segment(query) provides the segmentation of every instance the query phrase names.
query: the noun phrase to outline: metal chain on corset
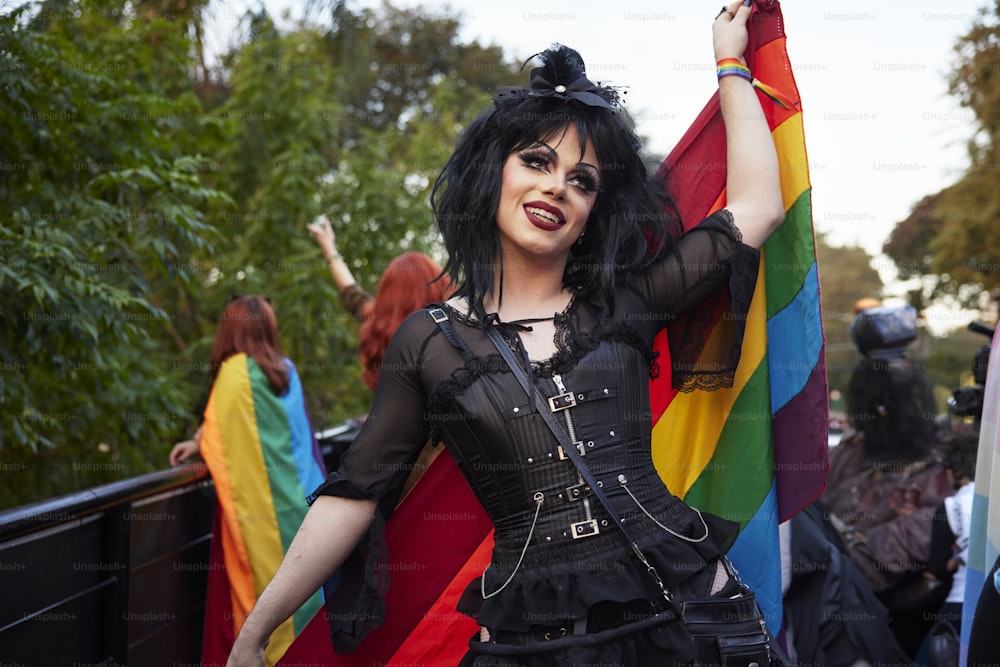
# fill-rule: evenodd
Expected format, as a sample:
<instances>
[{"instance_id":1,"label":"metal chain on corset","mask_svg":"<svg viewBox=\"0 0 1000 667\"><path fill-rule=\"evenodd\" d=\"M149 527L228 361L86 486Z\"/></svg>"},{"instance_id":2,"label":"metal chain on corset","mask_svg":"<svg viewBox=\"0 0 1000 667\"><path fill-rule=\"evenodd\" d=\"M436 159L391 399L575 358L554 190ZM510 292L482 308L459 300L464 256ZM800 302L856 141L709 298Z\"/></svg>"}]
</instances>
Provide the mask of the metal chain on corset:
<instances>
[{"instance_id":1,"label":"metal chain on corset","mask_svg":"<svg viewBox=\"0 0 1000 667\"><path fill-rule=\"evenodd\" d=\"M704 528L704 534L699 539L691 538L676 532L658 521L638 500L627 486L627 477L623 474L619 474L618 479L621 486L637 506L641 509L643 513L662 529L681 539L691 543L699 543L705 540L709 534L709 529L700 511L696 508L691 507L697 514Z\"/></svg>"},{"instance_id":2,"label":"metal chain on corset","mask_svg":"<svg viewBox=\"0 0 1000 667\"><path fill-rule=\"evenodd\" d=\"M498 594L508 586L516 574L522 562L533 535L541 508L544 501L544 495L540 492L536 492L533 497L536 503L536 508L534 517L527 537L516 565L507 580L495 591L487 595L485 591L485 576L489 566L484 571L481 577L481 593L484 600L492 597Z\"/></svg>"}]
</instances>

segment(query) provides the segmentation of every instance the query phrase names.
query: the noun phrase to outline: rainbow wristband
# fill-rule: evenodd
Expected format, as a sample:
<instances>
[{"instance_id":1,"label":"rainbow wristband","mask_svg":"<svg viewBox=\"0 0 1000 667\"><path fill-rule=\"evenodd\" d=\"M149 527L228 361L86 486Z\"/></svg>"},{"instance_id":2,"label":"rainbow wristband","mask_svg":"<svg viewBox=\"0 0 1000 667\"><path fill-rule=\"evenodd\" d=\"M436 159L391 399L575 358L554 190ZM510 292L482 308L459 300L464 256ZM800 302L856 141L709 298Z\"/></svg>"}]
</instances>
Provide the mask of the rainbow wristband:
<instances>
[{"instance_id":1,"label":"rainbow wristband","mask_svg":"<svg viewBox=\"0 0 1000 667\"><path fill-rule=\"evenodd\" d=\"M739 76L749 81L754 80L748 67L743 64L736 58L725 58L717 61L717 78L721 80L724 76Z\"/></svg>"},{"instance_id":2,"label":"rainbow wristband","mask_svg":"<svg viewBox=\"0 0 1000 667\"><path fill-rule=\"evenodd\" d=\"M720 81L725 76L738 76L750 82L754 88L762 93L783 109L796 109L798 104L774 88L761 82L752 76L748 67L735 58L725 58L717 61L717 77Z\"/></svg>"}]
</instances>

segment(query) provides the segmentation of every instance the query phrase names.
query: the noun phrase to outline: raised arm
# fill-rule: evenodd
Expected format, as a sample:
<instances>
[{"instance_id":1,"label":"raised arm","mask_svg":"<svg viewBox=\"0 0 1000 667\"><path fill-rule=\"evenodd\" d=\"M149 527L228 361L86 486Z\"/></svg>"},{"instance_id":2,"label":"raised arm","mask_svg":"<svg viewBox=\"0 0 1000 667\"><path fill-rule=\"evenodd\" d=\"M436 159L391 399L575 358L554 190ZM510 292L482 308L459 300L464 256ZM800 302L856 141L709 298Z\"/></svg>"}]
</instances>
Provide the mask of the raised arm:
<instances>
[{"instance_id":1,"label":"raised arm","mask_svg":"<svg viewBox=\"0 0 1000 667\"><path fill-rule=\"evenodd\" d=\"M335 236L330 221L325 215L321 215L312 223L307 226L321 249L329 267L339 293L347 287L356 284L356 280L338 250L335 243Z\"/></svg>"},{"instance_id":2,"label":"raised arm","mask_svg":"<svg viewBox=\"0 0 1000 667\"><path fill-rule=\"evenodd\" d=\"M719 83L721 110L726 131L727 161L726 206L733 215L734 224L740 231L746 244L755 247L760 247L768 237L783 221L785 212L780 187L780 180L777 156L769 127L757 94L750 81L742 76L731 75L720 78ZM745 64L743 57L748 41L746 26L752 10L749 0L742 4L738 1L729 5L728 10L721 12L713 24L713 41L716 60L734 58Z\"/></svg>"},{"instance_id":3,"label":"raised arm","mask_svg":"<svg viewBox=\"0 0 1000 667\"><path fill-rule=\"evenodd\" d=\"M295 612L344 562L370 527L375 509L375 501L357 500L334 496L322 496L317 498L309 510L278 570L257 601L243 625L227 662L227 667L264 667L264 649L271 635L278 626Z\"/></svg>"}]
</instances>

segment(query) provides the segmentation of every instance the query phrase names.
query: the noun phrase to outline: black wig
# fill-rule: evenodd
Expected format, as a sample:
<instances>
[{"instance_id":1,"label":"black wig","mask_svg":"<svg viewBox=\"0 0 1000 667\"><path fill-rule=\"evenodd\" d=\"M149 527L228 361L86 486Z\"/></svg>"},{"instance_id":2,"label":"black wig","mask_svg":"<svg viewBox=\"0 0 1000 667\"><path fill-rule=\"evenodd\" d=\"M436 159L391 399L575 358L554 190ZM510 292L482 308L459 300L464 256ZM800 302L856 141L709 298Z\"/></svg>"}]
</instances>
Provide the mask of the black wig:
<instances>
[{"instance_id":1,"label":"black wig","mask_svg":"<svg viewBox=\"0 0 1000 667\"><path fill-rule=\"evenodd\" d=\"M613 306L612 291L619 275L643 267L666 251L681 227L670 199L652 184L638 150L640 144L630 117L618 107L619 97L615 88L591 84L586 78L583 61L577 52L559 44L537 55L544 65L531 70L530 87L500 89L493 99L493 108L479 115L464 132L434 186L430 200L449 255L444 270L459 287L457 294L469 299L474 315L484 318L483 298L493 292L496 263L502 259L495 215L500 199L502 169L509 155L575 126L583 153L589 139L594 145L601 174L601 186L581 243L574 244L563 278L564 285L576 293L603 293L608 304Z\"/></svg>"}]
</instances>

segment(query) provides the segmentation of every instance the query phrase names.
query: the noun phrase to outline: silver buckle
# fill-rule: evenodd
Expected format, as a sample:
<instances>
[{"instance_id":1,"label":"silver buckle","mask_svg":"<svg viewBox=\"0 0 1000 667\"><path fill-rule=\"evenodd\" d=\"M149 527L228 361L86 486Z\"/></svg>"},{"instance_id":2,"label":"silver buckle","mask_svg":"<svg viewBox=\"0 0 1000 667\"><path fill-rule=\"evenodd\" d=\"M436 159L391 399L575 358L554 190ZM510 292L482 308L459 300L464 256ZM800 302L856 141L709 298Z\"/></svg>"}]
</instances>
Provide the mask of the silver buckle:
<instances>
[{"instance_id":1,"label":"silver buckle","mask_svg":"<svg viewBox=\"0 0 1000 667\"><path fill-rule=\"evenodd\" d=\"M586 449L585 445L582 440L580 441L575 441L574 443L581 457L586 457ZM557 451L559 460L565 460L570 458L566 453L564 448L560 445L557 445Z\"/></svg>"},{"instance_id":2,"label":"silver buckle","mask_svg":"<svg viewBox=\"0 0 1000 667\"><path fill-rule=\"evenodd\" d=\"M433 308L429 310L430 317L431 316L435 323L441 324L440 323L448 320L448 316L443 309L437 308Z\"/></svg>"},{"instance_id":3,"label":"silver buckle","mask_svg":"<svg viewBox=\"0 0 1000 667\"><path fill-rule=\"evenodd\" d=\"M586 483L582 482L565 488L567 500L571 503L584 498L590 491L590 487Z\"/></svg>"},{"instance_id":4,"label":"silver buckle","mask_svg":"<svg viewBox=\"0 0 1000 667\"><path fill-rule=\"evenodd\" d=\"M565 409L575 407L576 405L576 398L574 394L568 391L548 398L548 402L550 407L550 411L554 413ZM563 403L557 406L557 402Z\"/></svg>"},{"instance_id":5,"label":"silver buckle","mask_svg":"<svg viewBox=\"0 0 1000 667\"><path fill-rule=\"evenodd\" d=\"M587 521L575 522L570 524L573 539L579 539L592 536L599 533L599 527L596 519L586 520Z\"/></svg>"}]
</instances>

